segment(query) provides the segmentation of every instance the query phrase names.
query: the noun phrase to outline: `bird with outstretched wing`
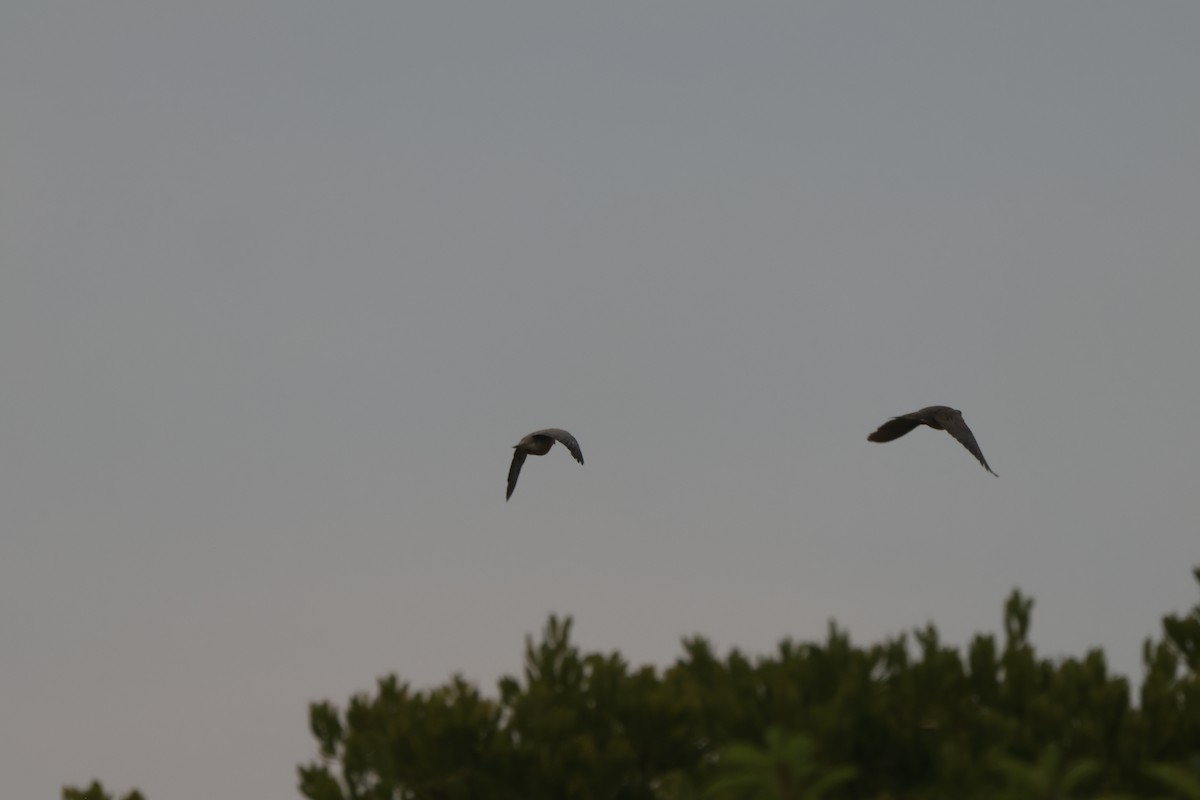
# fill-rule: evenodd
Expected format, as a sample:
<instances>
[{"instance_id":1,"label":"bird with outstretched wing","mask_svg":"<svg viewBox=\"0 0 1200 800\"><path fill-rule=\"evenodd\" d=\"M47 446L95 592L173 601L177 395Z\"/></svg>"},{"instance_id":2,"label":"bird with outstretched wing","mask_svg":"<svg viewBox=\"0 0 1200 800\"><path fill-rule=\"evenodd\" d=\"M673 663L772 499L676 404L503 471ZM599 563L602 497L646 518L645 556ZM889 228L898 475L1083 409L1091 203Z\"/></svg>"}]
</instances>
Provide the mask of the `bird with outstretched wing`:
<instances>
[{"instance_id":1,"label":"bird with outstretched wing","mask_svg":"<svg viewBox=\"0 0 1200 800\"><path fill-rule=\"evenodd\" d=\"M533 432L522 438L518 444L514 446L514 453L508 476L506 501L512 496L522 467L528 455L545 455L551 448L555 442L559 442L567 448L575 459L582 465L584 461L579 444L573 435L562 429L550 428Z\"/></svg>"},{"instance_id":2,"label":"bird with outstretched wing","mask_svg":"<svg viewBox=\"0 0 1200 800\"><path fill-rule=\"evenodd\" d=\"M924 425L937 430L945 430L961 443L968 451L972 453L988 472L997 475L987 463L972 432L965 422L961 411L945 406L930 406L889 420L867 437L870 442L887 442L899 438L919 426Z\"/></svg>"}]
</instances>

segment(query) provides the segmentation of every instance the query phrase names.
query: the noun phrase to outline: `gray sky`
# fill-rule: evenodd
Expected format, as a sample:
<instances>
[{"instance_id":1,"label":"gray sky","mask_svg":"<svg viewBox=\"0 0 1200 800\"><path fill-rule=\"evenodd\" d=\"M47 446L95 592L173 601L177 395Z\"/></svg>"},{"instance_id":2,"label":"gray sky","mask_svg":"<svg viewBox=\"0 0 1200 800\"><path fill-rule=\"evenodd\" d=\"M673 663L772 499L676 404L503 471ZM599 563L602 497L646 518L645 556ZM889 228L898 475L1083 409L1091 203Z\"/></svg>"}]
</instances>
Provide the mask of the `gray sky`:
<instances>
[{"instance_id":1,"label":"gray sky","mask_svg":"<svg viewBox=\"0 0 1200 800\"><path fill-rule=\"evenodd\" d=\"M1035 596L1034 642L1052 656L1103 646L1115 670L1139 676L1141 640L1196 599L1200 366L1200 4L1098 2L721 4L697 0L597 3L47 2L0 6L0 774L11 797L47 797L92 777L157 798L295 798L295 766L317 754L305 721L310 700L343 701L389 671L427 687L458 671L486 686L520 667L521 641L553 612L574 615L580 644L664 665L689 633L762 654L784 637L821 638L833 617L864 644L932 620L950 642L1000 627L1001 602L1015 585ZM932 403L962 408L998 480L947 435L922 429L888 446L864 438L886 418ZM511 444L547 425L571 430L588 460L582 468L561 448L528 461L512 502L503 502Z\"/></svg>"}]
</instances>

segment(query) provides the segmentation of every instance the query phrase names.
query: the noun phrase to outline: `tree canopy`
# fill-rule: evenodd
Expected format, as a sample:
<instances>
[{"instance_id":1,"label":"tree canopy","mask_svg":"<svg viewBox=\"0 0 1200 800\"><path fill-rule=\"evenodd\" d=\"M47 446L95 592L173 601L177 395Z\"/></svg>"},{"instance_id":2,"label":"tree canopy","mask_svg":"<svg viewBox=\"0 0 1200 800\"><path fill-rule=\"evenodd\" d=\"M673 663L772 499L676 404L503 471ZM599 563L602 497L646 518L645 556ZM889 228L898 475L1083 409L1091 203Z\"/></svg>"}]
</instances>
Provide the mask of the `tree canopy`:
<instances>
[{"instance_id":1,"label":"tree canopy","mask_svg":"<svg viewBox=\"0 0 1200 800\"><path fill-rule=\"evenodd\" d=\"M942 643L933 625L865 647L832 623L823 642L782 641L774 653L754 658L735 650L721 656L702 637L684 639L680 656L664 669L631 666L617 653L584 652L571 640L572 619L551 616L538 639L526 638L523 674L502 678L490 697L460 677L429 690L417 691L394 675L380 679L375 693L354 695L344 711L325 701L310 706L310 721L321 758L299 768L301 794L311 800L502 798L893 798L970 800L974 798L1190 797L1200 780L1187 761L1200 755L1200 604L1187 615L1165 617L1162 638L1144 643L1146 673L1136 707L1126 678L1110 674L1101 650L1055 662L1038 656L1029 640L1033 600L1015 590L1004 605L1004 639L977 634L961 652Z\"/></svg>"},{"instance_id":2,"label":"tree canopy","mask_svg":"<svg viewBox=\"0 0 1200 800\"><path fill-rule=\"evenodd\" d=\"M1200 800L1200 603L1187 614L1164 617L1161 637L1144 641L1145 674L1135 706L1126 678L1110 674L1101 650L1057 661L1039 657L1029 639L1034 601L1015 590L1003 608L1003 638L978 634L961 650L943 644L932 624L870 646L857 645L833 622L822 642L782 641L773 653L752 658L736 649L720 656L703 637L684 638L680 655L666 668L633 667L618 653L583 652L572 640L572 619L551 615L539 638L526 637L522 674L502 678L488 695L460 676L429 689L416 689L393 674L379 679L373 693L355 694L343 709L327 701L312 703L308 715L318 757L299 767L299 792L310 800L425 800L563 798L626 800L1047 800L1130 798ZM64 788L63 800L113 800L96 781L86 789ZM122 800L143 800L135 790Z\"/></svg>"},{"instance_id":3,"label":"tree canopy","mask_svg":"<svg viewBox=\"0 0 1200 800\"><path fill-rule=\"evenodd\" d=\"M107 793L99 781L94 781L87 787L82 789L69 787L65 787L62 792L62 800L114 800L113 796ZM144 800L143 795L135 789L120 798L123 800Z\"/></svg>"}]
</instances>

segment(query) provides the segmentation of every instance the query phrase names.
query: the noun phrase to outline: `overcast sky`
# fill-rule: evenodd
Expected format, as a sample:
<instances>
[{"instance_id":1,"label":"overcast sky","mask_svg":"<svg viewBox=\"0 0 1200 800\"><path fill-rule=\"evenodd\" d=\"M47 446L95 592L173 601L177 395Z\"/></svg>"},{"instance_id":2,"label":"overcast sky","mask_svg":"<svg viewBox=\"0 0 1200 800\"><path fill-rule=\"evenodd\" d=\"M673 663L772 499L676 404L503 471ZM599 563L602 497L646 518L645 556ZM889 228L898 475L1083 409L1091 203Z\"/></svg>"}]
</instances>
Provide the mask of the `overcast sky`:
<instances>
[{"instance_id":1,"label":"overcast sky","mask_svg":"<svg viewBox=\"0 0 1200 800\"><path fill-rule=\"evenodd\" d=\"M950 643L1001 627L1002 602L1014 586L1036 597L1032 636L1042 653L1060 657L1103 646L1114 669L1139 678L1141 640L1197 601L1200 439L1200 5L1191 3L719 3L696 0L592 3L64 2L0 5L0 771L9 797L45 798L98 777L113 791L139 786L150 799L297 798L295 766L317 756L306 722L310 700L344 701L390 671L427 688L460 671L486 688L521 666L522 639L554 613L574 615L579 643L663 666L691 633L762 655L784 637L821 639L832 617L864 645L932 620ZM885 419L933 403L962 409L998 479L946 434L923 429L886 446L865 439ZM564 426L580 439L586 467L561 448L527 462L512 501L503 501L512 445L532 429Z\"/></svg>"}]
</instances>

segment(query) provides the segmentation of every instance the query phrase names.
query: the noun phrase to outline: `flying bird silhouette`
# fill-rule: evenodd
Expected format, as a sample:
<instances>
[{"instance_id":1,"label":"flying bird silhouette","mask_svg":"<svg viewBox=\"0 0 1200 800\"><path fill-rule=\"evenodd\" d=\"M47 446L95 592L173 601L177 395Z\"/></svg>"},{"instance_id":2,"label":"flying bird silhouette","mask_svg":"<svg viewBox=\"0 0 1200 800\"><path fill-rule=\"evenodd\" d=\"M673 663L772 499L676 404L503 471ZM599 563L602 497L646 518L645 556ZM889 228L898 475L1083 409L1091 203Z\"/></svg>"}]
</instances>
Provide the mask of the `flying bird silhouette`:
<instances>
[{"instance_id":1,"label":"flying bird silhouette","mask_svg":"<svg viewBox=\"0 0 1200 800\"><path fill-rule=\"evenodd\" d=\"M522 438L518 444L514 446L514 453L508 476L506 503L514 491L522 466L528 454L540 456L546 454L556 441L564 445L582 466L584 461L579 444L573 435L563 429L551 428L533 432Z\"/></svg>"},{"instance_id":2,"label":"flying bird silhouette","mask_svg":"<svg viewBox=\"0 0 1200 800\"><path fill-rule=\"evenodd\" d=\"M920 425L924 425L937 430L945 430L961 443L967 450L973 454L987 471L998 476L989 466L980 449L972 432L965 422L961 411L945 406L932 406L894 418L880 426L877 430L868 436L868 442L887 442L899 438Z\"/></svg>"}]
</instances>

